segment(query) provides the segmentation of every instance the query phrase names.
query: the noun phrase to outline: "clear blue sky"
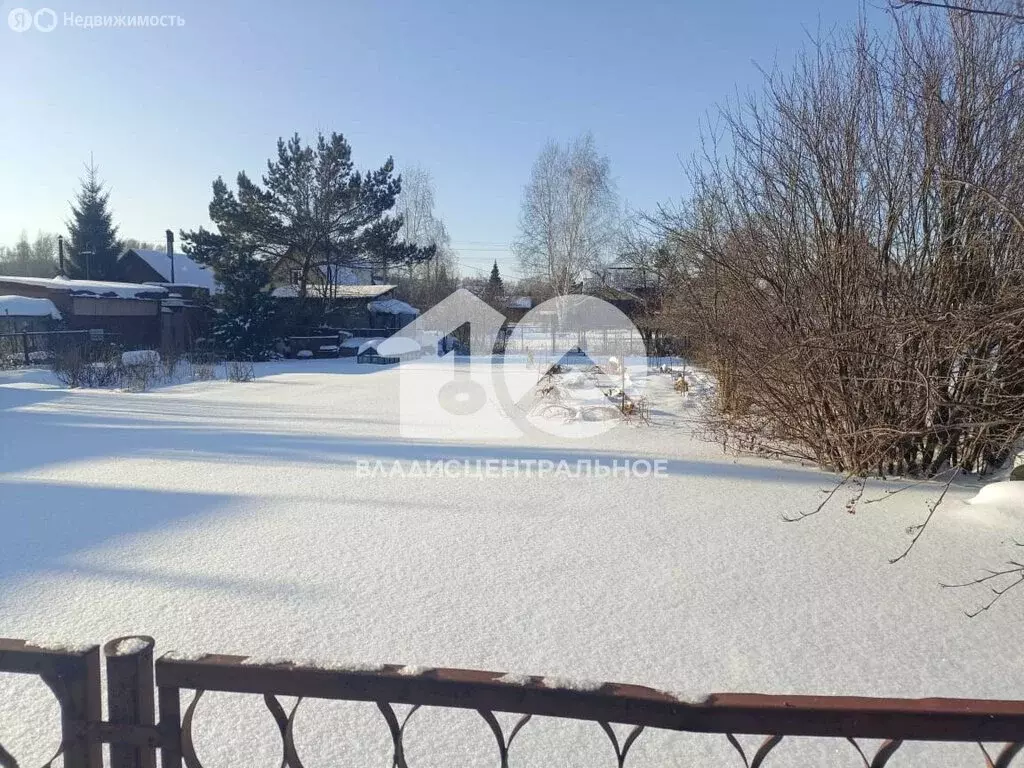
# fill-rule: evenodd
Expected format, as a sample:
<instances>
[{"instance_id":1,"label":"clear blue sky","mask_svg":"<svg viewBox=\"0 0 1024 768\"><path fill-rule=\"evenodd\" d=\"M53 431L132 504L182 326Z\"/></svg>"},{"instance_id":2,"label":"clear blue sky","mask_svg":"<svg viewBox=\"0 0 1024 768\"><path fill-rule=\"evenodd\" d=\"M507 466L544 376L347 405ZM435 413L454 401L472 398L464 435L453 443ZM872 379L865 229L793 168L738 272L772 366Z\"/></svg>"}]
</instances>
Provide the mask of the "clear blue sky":
<instances>
[{"instance_id":1,"label":"clear blue sky","mask_svg":"<svg viewBox=\"0 0 1024 768\"><path fill-rule=\"evenodd\" d=\"M648 208L687 191L679 161L695 150L701 116L731 94L759 83L758 65L787 64L808 35L853 22L861 8L856 0L735 0L731 2L513 1L344 0L301 4L258 0L20 0L0 4L0 69L2 73L0 242L11 243L25 230L61 231L82 169L91 152L111 192L111 202L123 236L159 241L168 226L176 231L206 223L211 181L220 174L231 182L240 169L259 175L279 136L337 130L349 137L359 167L377 166L390 154L399 166L420 164L434 175L439 213L446 220L466 275L487 268L496 256L508 273L516 272L506 248L515 235L521 192L534 158L547 138L564 140L589 129L609 158L623 198L633 207ZM6 18L16 6L38 11L43 5L63 14L176 14L186 21L182 28L86 29L59 25L52 31L12 32Z\"/></svg>"}]
</instances>

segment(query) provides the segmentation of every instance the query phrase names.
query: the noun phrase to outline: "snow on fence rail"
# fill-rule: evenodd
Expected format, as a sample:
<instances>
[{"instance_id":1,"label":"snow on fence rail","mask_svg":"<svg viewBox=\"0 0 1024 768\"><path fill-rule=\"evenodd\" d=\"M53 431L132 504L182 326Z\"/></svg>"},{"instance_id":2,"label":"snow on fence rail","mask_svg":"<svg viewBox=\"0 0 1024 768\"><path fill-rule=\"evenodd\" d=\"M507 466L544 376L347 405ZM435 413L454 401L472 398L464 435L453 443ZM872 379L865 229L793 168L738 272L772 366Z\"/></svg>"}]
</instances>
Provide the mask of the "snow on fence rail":
<instances>
[{"instance_id":1,"label":"snow on fence rail","mask_svg":"<svg viewBox=\"0 0 1024 768\"><path fill-rule=\"evenodd\" d=\"M617 767L625 766L632 748L647 729L724 735L746 768L758 768L785 737L829 737L848 741L869 768L882 768L906 741L973 742L980 747L978 766L1006 768L1024 747L1024 701L797 696L720 693L703 697L681 696L640 686L452 669L429 669L396 665L330 664L207 654L166 654L154 662L154 640L148 636L113 639L105 645L107 718L102 719L100 647L61 643L35 645L23 640L0 639L0 671L38 675L51 689L60 704L62 741L58 752L67 768L99 768L104 765L102 744L110 744L110 766L153 768L159 749L163 768L202 768L193 744L193 723L201 697L211 691L261 695L281 734L284 767L302 768L292 729L299 706L307 698L375 703L391 738L394 767L407 768L403 740L406 725L421 706L475 710L492 731L501 767L508 768L513 740L535 715L595 722L608 737ZM749 758L735 735L766 735L766 739ZM871 759L856 739L884 739ZM505 731L494 713L520 714L515 726ZM0 744L0 766L19 765ZM621 743L611 724L633 726ZM982 744L1008 741L994 757ZM193 691L189 705L181 712L181 690ZM288 712L277 696L298 697ZM394 710L395 704L412 706L402 720Z\"/></svg>"}]
</instances>

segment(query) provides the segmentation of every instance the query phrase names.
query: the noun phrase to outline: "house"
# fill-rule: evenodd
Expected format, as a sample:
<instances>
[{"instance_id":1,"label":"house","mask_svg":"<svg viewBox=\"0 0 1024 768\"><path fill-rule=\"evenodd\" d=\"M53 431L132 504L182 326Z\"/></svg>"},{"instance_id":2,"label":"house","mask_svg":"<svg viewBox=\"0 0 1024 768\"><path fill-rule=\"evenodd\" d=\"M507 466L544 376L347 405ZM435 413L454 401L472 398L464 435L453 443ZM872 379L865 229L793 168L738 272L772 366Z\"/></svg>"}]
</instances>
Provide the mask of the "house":
<instances>
[{"instance_id":1,"label":"house","mask_svg":"<svg viewBox=\"0 0 1024 768\"><path fill-rule=\"evenodd\" d=\"M47 300L56 311L65 330L100 330L117 335L124 346L159 346L163 338L163 327L169 322L162 319L162 303L172 297L165 286L101 281L71 280L62 277L46 278L0 276L0 296Z\"/></svg>"},{"instance_id":2,"label":"house","mask_svg":"<svg viewBox=\"0 0 1024 768\"><path fill-rule=\"evenodd\" d=\"M118 277L125 282L136 283L150 283L168 286L174 286L183 298L201 300L200 289L208 296L218 292L218 286L213 270L192 260L187 254L174 253L172 257L163 251L131 248L126 250L118 259L117 266Z\"/></svg>"},{"instance_id":3,"label":"house","mask_svg":"<svg viewBox=\"0 0 1024 768\"><path fill-rule=\"evenodd\" d=\"M306 304L316 303L321 305L315 313L321 324L349 331L358 336L380 335L369 331L396 330L409 323L419 314L419 310L394 297L395 285L336 285L332 288L334 296L329 299L312 296L307 297ZM285 316L298 316L299 291L292 285L273 288L271 295L283 305Z\"/></svg>"},{"instance_id":4,"label":"house","mask_svg":"<svg viewBox=\"0 0 1024 768\"><path fill-rule=\"evenodd\" d=\"M533 308L534 304L532 297L528 296L515 296L507 299L502 308L503 313L510 323L519 323L527 313Z\"/></svg>"},{"instance_id":5,"label":"house","mask_svg":"<svg viewBox=\"0 0 1024 768\"><path fill-rule=\"evenodd\" d=\"M337 297L338 289L351 285L372 285L374 282L372 270L365 267L344 266L337 265L315 265L309 269L307 276L306 295L310 298L332 299ZM301 286L304 259L296 254L295 249L290 249L271 267L271 288L275 295L281 297L292 294L297 297Z\"/></svg>"}]
</instances>

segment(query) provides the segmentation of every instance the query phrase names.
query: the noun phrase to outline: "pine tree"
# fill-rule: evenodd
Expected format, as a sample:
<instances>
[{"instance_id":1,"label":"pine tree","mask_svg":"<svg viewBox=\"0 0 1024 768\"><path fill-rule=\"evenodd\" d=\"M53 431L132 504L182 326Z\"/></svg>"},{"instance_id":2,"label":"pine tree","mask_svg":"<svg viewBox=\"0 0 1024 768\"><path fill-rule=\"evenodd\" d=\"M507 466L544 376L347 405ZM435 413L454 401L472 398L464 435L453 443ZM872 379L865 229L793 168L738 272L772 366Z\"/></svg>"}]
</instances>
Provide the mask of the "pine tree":
<instances>
[{"instance_id":1,"label":"pine tree","mask_svg":"<svg viewBox=\"0 0 1024 768\"><path fill-rule=\"evenodd\" d=\"M117 227L112 224L112 214L108 208L109 193L105 193L103 184L99 180L96 167L91 160L86 169L86 176L81 181L81 188L72 207L72 219L66 222L69 234L69 260L67 271L69 277L77 279L111 280L116 279L116 262L122 250L122 244L117 238Z\"/></svg>"},{"instance_id":2,"label":"pine tree","mask_svg":"<svg viewBox=\"0 0 1024 768\"><path fill-rule=\"evenodd\" d=\"M223 290L214 298L218 311L214 321L213 334L218 351L235 360L259 361L268 359L273 350L277 320L277 304L264 289L270 281L270 273L267 263L255 257L252 250L233 246L228 238L201 228L195 232L182 233L185 253L197 262L213 269Z\"/></svg>"}]
</instances>

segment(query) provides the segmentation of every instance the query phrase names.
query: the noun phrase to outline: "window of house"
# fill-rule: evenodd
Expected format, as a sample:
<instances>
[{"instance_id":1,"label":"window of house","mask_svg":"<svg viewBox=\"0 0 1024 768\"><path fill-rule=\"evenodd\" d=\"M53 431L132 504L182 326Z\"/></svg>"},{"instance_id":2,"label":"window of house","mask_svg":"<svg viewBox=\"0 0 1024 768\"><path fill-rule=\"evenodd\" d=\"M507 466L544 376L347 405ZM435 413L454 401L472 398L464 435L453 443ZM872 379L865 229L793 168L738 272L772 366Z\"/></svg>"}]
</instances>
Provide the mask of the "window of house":
<instances>
[{"instance_id":1,"label":"window of house","mask_svg":"<svg viewBox=\"0 0 1024 768\"><path fill-rule=\"evenodd\" d=\"M295 286L298 286L301 282L302 269L294 268L290 270L290 283Z\"/></svg>"}]
</instances>

